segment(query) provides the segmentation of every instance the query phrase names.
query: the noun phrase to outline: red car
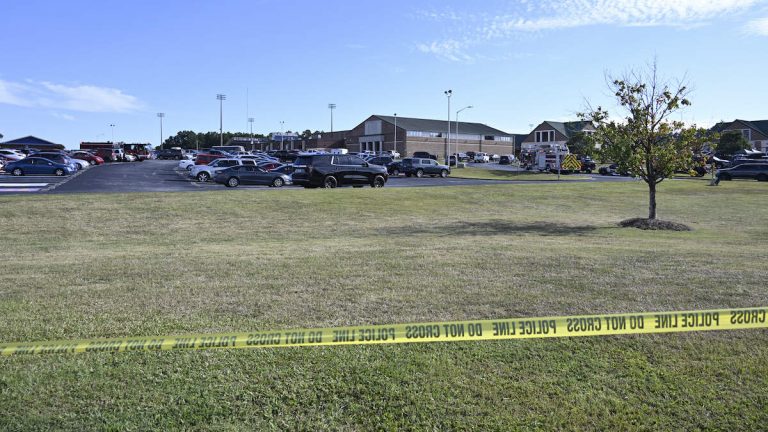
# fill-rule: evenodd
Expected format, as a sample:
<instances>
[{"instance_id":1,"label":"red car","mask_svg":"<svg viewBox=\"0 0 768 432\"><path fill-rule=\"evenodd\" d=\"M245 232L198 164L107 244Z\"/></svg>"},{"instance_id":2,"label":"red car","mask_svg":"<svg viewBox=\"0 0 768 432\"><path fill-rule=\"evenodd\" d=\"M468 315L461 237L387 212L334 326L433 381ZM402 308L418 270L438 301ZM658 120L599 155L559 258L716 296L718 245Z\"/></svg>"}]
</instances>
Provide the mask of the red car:
<instances>
[{"instance_id":1,"label":"red car","mask_svg":"<svg viewBox=\"0 0 768 432\"><path fill-rule=\"evenodd\" d=\"M216 154L201 153L196 156L195 161L195 165L206 165L215 160L219 159L223 157L222 155Z\"/></svg>"},{"instance_id":2,"label":"red car","mask_svg":"<svg viewBox=\"0 0 768 432\"><path fill-rule=\"evenodd\" d=\"M105 160L101 157L92 153L83 151L72 152L71 156L76 159L81 159L87 161L92 165L99 165L104 164Z\"/></svg>"}]
</instances>

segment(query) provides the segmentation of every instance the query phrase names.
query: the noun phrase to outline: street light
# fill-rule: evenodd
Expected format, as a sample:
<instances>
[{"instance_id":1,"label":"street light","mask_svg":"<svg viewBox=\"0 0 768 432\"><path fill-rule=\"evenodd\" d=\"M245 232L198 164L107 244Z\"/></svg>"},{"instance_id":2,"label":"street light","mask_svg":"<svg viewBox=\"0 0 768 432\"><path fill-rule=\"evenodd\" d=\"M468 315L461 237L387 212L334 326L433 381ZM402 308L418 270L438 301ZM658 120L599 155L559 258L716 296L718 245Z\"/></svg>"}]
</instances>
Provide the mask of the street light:
<instances>
[{"instance_id":1,"label":"street light","mask_svg":"<svg viewBox=\"0 0 768 432\"><path fill-rule=\"evenodd\" d=\"M445 152L446 164L450 164L449 158L448 151L449 153L450 133L451 126L450 123L450 99L452 95L452 90L448 90L443 93L447 96L448 106L448 115L447 124L448 128L446 140Z\"/></svg>"},{"instance_id":2,"label":"street light","mask_svg":"<svg viewBox=\"0 0 768 432\"><path fill-rule=\"evenodd\" d=\"M328 106L329 110L330 108L331 118L331 125L330 129L331 135L333 132L333 111L336 107L336 104L333 103L329 103Z\"/></svg>"},{"instance_id":3,"label":"street light","mask_svg":"<svg viewBox=\"0 0 768 432\"><path fill-rule=\"evenodd\" d=\"M393 149L394 151L399 153L397 149L397 113L394 113L394 145Z\"/></svg>"},{"instance_id":4,"label":"street light","mask_svg":"<svg viewBox=\"0 0 768 432\"><path fill-rule=\"evenodd\" d=\"M222 94L217 94L216 97L220 102L220 146L223 146L223 100L226 100L226 95Z\"/></svg>"},{"instance_id":5,"label":"street light","mask_svg":"<svg viewBox=\"0 0 768 432\"><path fill-rule=\"evenodd\" d=\"M160 143L159 147L162 148L163 144L163 118L165 117L165 113L164 113L160 112L162 113L157 113L157 116L160 120Z\"/></svg>"},{"instance_id":6,"label":"street light","mask_svg":"<svg viewBox=\"0 0 768 432\"><path fill-rule=\"evenodd\" d=\"M251 117L249 117L248 120L248 122L250 126L250 137L251 151L255 150L255 148L253 138L253 123L255 119Z\"/></svg>"},{"instance_id":7,"label":"street light","mask_svg":"<svg viewBox=\"0 0 768 432\"><path fill-rule=\"evenodd\" d=\"M283 144L284 136L284 121L280 121L281 126L281 130L280 134L281 138L280 145L280 150L284 150L283 149L284 142Z\"/></svg>"},{"instance_id":8,"label":"street light","mask_svg":"<svg viewBox=\"0 0 768 432\"><path fill-rule=\"evenodd\" d=\"M109 124L109 125L111 128L111 142L114 143L114 130L115 124Z\"/></svg>"},{"instance_id":9,"label":"street light","mask_svg":"<svg viewBox=\"0 0 768 432\"><path fill-rule=\"evenodd\" d=\"M455 120L456 122L456 139L455 137L456 143L456 166L458 169L459 157L459 114L464 110L469 109L474 107L470 105L469 105L457 111Z\"/></svg>"}]
</instances>

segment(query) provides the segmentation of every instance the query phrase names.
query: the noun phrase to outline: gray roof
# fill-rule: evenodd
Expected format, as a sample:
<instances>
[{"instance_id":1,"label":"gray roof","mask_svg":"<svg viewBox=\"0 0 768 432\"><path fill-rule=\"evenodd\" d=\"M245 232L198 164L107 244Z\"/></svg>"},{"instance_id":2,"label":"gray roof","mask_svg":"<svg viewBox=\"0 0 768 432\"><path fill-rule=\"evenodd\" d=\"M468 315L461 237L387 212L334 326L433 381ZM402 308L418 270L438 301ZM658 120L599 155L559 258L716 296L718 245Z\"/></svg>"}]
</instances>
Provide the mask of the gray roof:
<instances>
[{"instance_id":1,"label":"gray roof","mask_svg":"<svg viewBox=\"0 0 768 432\"><path fill-rule=\"evenodd\" d=\"M396 119L397 126L407 131L416 131L445 133L447 130L447 120L439 120L410 118L397 116ZM459 122L459 133L464 134L490 136L511 136L513 135L480 123ZM388 116L374 115L374 117L391 124L395 124L395 116ZM452 119L451 124L451 130L455 132L456 123Z\"/></svg>"},{"instance_id":2,"label":"gray roof","mask_svg":"<svg viewBox=\"0 0 768 432\"><path fill-rule=\"evenodd\" d=\"M721 132L734 123L740 122L751 128L760 132L764 134L764 135L768 135L768 120L760 120L752 121L736 119L731 122L722 122L718 123L711 128L711 130L717 132Z\"/></svg>"},{"instance_id":3,"label":"gray roof","mask_svg":"<svg viewBox=\"0 0 768 432\"><path fill-rule=\"evenodd\" d=\"M545 121L556 130L567 138L571 138L575 133L583 131L586 126L591 126L591 122L583 121L561 122Z\"/></svg>"}]
</instances>

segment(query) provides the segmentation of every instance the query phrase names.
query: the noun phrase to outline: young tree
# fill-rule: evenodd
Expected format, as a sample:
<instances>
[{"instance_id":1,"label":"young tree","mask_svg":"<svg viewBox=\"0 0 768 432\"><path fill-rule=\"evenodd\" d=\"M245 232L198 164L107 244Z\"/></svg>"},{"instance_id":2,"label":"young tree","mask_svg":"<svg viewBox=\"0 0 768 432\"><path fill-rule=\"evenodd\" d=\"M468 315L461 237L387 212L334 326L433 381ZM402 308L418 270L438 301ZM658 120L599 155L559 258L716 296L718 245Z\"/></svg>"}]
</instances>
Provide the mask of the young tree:
<instances>
[{"instance_id":1,"label":"young tree","mask_svg":"<svg viewBox=\"0 0 768 432\"><path fill-rule=\"evenodd\" d=\"M738 150L751 149L751 145L741 133L736 131L730 131L722 134L717 148L718 152L729 156L735 154Z\"/></svg>"},{"instance_id":2,"label":"young tree","mask_svg":"<svg viewBox=\"0 0 768 432\"><path fill-rule=\"evenodd\" d=\"M659 78L655 62L643 71L633 71L621 78L611 80L609 87L616 98L618 105L624 112L624 117L618 121L610 119L608 112L598 107L582 116L598 125L595 137L602 144L601 151L605 159L609 159L618 165L620 171L626 171L638 176L648 185L649 193L648 219L656 219L657 208L656 201L657 185L670 176L678 169L686 166L691 159L691 147L698 138L698 129L694 127L686 127L682 121L671 120L672 115L691 103L687 98L689 90L682 82L673 85Z\"/></svg>"}]
</instances>

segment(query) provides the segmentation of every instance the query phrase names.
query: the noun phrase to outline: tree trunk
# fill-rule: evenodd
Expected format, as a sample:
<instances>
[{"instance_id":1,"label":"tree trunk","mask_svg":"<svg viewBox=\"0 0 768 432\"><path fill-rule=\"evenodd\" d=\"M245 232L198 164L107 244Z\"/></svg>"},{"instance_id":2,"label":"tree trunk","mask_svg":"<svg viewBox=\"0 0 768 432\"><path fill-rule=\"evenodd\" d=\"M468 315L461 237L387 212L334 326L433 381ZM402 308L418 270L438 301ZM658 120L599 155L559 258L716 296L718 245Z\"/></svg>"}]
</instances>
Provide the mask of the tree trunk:
<instances>
[{"instance_id":1,"label":"tree trunk","mask_svg":"<svg viewBox=\"0 0 768 432\"><path fill-rule=\"evenodd\" d=\"M648 219L656 219L656 183L657 182L653 181L648 183L649 187L649 212Z\"/></svg>"}]
</instances>

